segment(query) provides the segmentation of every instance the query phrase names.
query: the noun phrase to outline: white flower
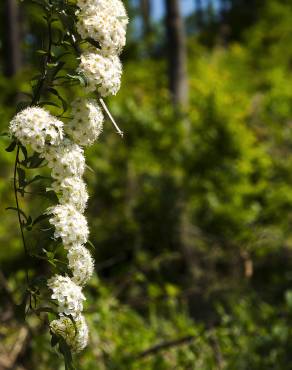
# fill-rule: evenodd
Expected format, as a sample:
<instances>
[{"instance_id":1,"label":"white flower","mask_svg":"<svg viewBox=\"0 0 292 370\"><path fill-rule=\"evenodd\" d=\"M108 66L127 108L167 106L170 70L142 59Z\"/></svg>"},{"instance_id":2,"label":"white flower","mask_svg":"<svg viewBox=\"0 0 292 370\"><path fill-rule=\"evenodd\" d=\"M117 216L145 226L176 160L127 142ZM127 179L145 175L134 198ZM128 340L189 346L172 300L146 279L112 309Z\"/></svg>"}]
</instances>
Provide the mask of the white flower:
<instances>
[{"instance_id":1,"label":"white flower","mask_svg":"<svg viewBox=\"0 0 292 370\"><path fill-rule=\"evenodd\" d=\"M53 214L49 221L55 228L54 236L57 238L61 238L65 248L69 248L71 246L75 244L84 244L87 242L89 233L88 227L86 219L79 211L75 209L72 205L67 204L65 205L59 205L52 207L47 210L47 214Z\"/></svg>"},{"instance_id":2,"label":"white flower","mask_svg":"<svg viewBox=\"0 0 292 370\"><path fill-rule=\"evenodd\" d=\"M86 299L82 292L80 287L73 282L68 276L55 275L50 279L48 281L48 286L53 292L51 296L52 299L57 301L58 305L58 311L60 314L71 315L74 317L78 316L83 309L83 301Z\"/></svg>"},{"instance_id":3,"label":"white flower","mask_svg":"<svg viewBox=\"0 0 292 370\"><path fill-rule=\"evenodd\" d=\"M61 317L60 319L54 320L50 323L50 328L54 334L62 336L66 342L73 352L77 353L84 349L88 342L88 327L86 323L85 319L81 314L74 319L74 323L67 317Z\"/></svg>"},{"instance_id":4,"label":"white flower","mask_svg":"<svg viewBox=\"0 0 292 370\"><path fill-rule=\"evenodd\" d=\"M111 55L107 56L98 50L92 50L92 48L85 52L81 55L81 60L78 71L83 74L86 79L88 84L85 88L90 92L97 90L101 96L116 95L120 87L122 71L122 66L118 56L114 55L110 56Z\"/></svg>"},{"instance_id":5,"label":"white flower","mask_svg":"<svg viewBox=\"0 0 292 370\"><path fill-rule=\"evenodd\" d=\"M101 0L89 2L79 0L78 3L81 10L78 14L77 30L83 39L91 38L99 43L103 51L109 54L113 54L120 53L126 42L126 29L128 22L127 14L123 3L119 0L110 1L108 0Z\"/></svg>"},{"instance_id":6,"label":"white flower","mask_svg":"<svg viewBox=\"0 0 292 370\"><path fill-rule=\"evenodd\" d=\"M90 99L76 99L72 104L72 120L65 127L66 131L76 143L82 146L90 145L97 139L100 134L102 130L103 119L104 119L102 111L98 104L94 100Z\"/></svg>"},{"instance_id":7,"label":"white flower","mask_svg":"<svg viewBox=\"0 0 292 370\"><path fill-rule=\"evenodd\" d=\"M111 11L113 15L123 17L127 17L127 15L125 7L122 1L120 0L77 0L77 5L82 11L86 11L88 13L93 14L97 12L98 11L103 12L107 11L107 12Z\"/></svg>"},{"instance_id":8,"label":"white flower","mask_svg":"<svg viewBox=\"0 0 292 370\"><path fill-rule=\"evenodd\" d=\"M46 191L52 190L56 193L61 204L68 204L74 206L78 211L83 213L86 207L88 199L88 194L85 182L79 177L67 177L53 182L50 189L49 187Z\"/></svg>"},{"instance_id":9,"label":"white flower","mask_svg":"<svg viewBox=\"0 0 292 370\"><path fill-rule=\"evenodd\" d=\"M37 152L41 153L45 148L47 144L52 145L58 145L63 138L63 123L44 109L39 107L29 107L18 113L12 120L9 127L11 133L24 145L29 145Z\"/></svg>"},{"instance_id":10,"label":"white flower","mask_svg":"<svg viewBox=\"0 0 292 370\"><path fill-rule=\"evenodd\" d=\"M69 249L67 257L69 262L69 267L71 270L73 275L72 280L77 284L82 286L86 284L91 277L93 273L94 267L94 263L90 253L84 246L80 245L75 245Z\"/></svg>"},{"instance_id":11,"label":"white flower","mask_svg":"<svg viewBox=\"0 0 292 370\"><path fill-rule=\"evenodd\" d=\"M77 176L81 177L83 175L85 168L85 163L84 152L82 148L68 139L64 139L61 145L54 147L50 147L43 153L43 157L48 161L48 165L52 170L51 176L56 179L63 179L64 177Z\"/></svg>"}]
</instances>

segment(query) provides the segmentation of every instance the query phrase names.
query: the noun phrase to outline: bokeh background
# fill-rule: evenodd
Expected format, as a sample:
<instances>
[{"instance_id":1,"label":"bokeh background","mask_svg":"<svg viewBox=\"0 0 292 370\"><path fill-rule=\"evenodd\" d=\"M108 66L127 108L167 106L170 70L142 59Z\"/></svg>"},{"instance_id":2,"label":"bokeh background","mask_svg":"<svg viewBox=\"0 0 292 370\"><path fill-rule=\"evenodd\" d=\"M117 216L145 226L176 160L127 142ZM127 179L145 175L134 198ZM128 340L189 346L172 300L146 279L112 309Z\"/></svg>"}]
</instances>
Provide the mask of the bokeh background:
<instances>
[{"instance_id":1,"label":"bokeh background","mask_svg":"<svg viewBox=\"0 0 292 370\"><path fill-rule=\"evenodd\" d=\"M77 360L77 369L116 370L208 370L219 369L242 370L292 370L292 228L292 1L283 0L127 0L126 5L131 19L127 47L122 57L124 65L122 89L116 97L108 99L109 107L126 136L121 140L107 120L101 139L86 153L91 170L86 173L90 196L88 215L97 274L86 289L86 314L91 330L90 346ZM4 135L0 139L0 196L1 203L0 242L0 369L37 370L63 369L62 359L51 347L47 328L34 316L22 322L18 312L25 286L25 266L36 277L48 269L35 258L25 259L21 245L15 212L4 209L14 205L12 182L14 154L4 151L10 141ZM38 8L28 1L5 0L0 3L1 22L0 45L0 132L7 132L8 124L25 92L30 92L30 81L39 69L40 57L37 53L46 37L46 31ZM31 194L21 199L22 207L33 216L47 205L44 197ZM63 88L62 92L70 102L76 91ZM42 250L44 241L38 238L36 248Z\"/></svg>"}]
</instances>

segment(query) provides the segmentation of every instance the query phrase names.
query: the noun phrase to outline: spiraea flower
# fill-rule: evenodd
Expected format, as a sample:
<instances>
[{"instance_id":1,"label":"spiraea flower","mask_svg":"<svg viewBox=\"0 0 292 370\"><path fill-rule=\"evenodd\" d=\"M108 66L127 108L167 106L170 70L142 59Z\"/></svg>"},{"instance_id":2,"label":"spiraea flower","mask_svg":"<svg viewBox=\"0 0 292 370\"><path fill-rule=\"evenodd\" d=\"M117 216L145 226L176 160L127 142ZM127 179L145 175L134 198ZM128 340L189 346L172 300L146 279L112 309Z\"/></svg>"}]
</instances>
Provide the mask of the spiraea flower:
<instances>
[{"instance_id":1,"label":"spiraea flower","mask_svg":"<svg viewBox=\"0 0 292 370\"><path fill-rule=\"evenodd\" d=\"M93 258L84 245L88 240L89 231L86 219L83 214L88 198L86 186L82 179L85 168L85 162L83 146L91 145L98 137L102 131L103 115L101 108L96 102L90 99L77 99L72 103L71 118L64 127L67 138L63 139L63 123L42 126L40 138L33 136L38 129L34 128L33 121L28 120L28 133L17 129L18 122L11 124L11 132L15 134L19 132L19 138L24 137L24 142L35 146L48 163L54 182L49 190L54 190L58 197L60 204L48 209L46 213L50 215L49 222L55 228L54 237L61 239L64 247L67 251L68 265L70 276L55 275L48 282L48 286L52 291L51 298L57 302L59 319L52 321L50 325L51 331L56 335L62 337L74 352L80 352L88 343L88 328L84 318L81 314L85 298L81 290L93 274L94 268ZM84 76L87 83L85 87L86 92L96 92L102 97L116 94L120 88L122 69L119 55L125 43L128 18L122 0L77 0L77 5L79 9L76 13L78 19L77 29L82 39L93 39L97 44L97 49L91 46L81 54L79 66L77 72ZM100 103L119 133L122 134L102 99Z\"/></svg>"},{"instance_id":2,"label":"spiraea flower","mask_svg":"<svg viewBox=\"0 0 292 370\"><path fill-rule=\"evenodd\" d=\"M85 163L84 152L82 148L68 139L64 139L62 143L59 146L49 147L47 149L42 155L48 162L48 167L52 169L51 176L56 179L62 179L66 177L70 177L75 176L80 177L83 175L85 168Z\"/></svg>"},{"instance_id":3,"label":"spiraea flower","mask_svg":"<svg viewBox=\"0 0 292 370\"><path fill-rule=\"evenodd\" d=\"M39 153L43 152L47 145L59 145L63 138L63 123L44 109L39 107L29 107L18 113L12 120L9 127L11 133L24 145L30 145L32 149Z\"/></svg>"},{"instance_id":4,"label":"spiraea flower","mask_svg":"<svg viewBox=\"0 0 292 370\"><path fill-rule=\"evenodd\" d=\"M79 177L66 177L62 179L54 181L51 186L52 187L46 190L53 190L57 194L60 204L68 204L74 206L78 211L83 213L86 207L88 199L88 194L85 182Z\"/></svg>"},{"instance_id":5,"label":"spiraea flower","mask_svg":"<svg viewBox=\"0 0 292 370\"><path fill-rule=\"evenodd\" d=\"M122 21L128 23L128 18L126 10L122 0L77 0L77 5L82 13L89 15L94 15L98 13L108 14L108 16L112 16L118 18Z\"/></svg>"},{"instance_id":6,"label":"spiraea flower","mask_svg":"<svg viewBox=\"0 0 292 370\"><path fill-rule=\"evenodd\" d=\"M122 1L118 0L101 0L89 2L82 0L77 2L81 10L78 14L78 18L77 29L82 39L91 38L99 43L102 50L109 54L119 54L126 43L126 30L128 22L128 19L126 11Z\"/></svg>"},{"instance_id":7,"label":"spiraea flower","mask_svg":"<svg viewBox=\"0 0 292 370\"><path fill-rule=\"evenodd\" d=\"M104 118L102 111L98 104L92 99L76 99L72 104L72 118L69 122L65 127L65 130L78 145L85 146L91 145L98 137L102 131L102 127Z\"/></svg>"},{"instance_id":8,"label":"spiraea flower","mask_svg":"<svg viewBox=\"0 0 292 370\"><path fill-rule=\"evenodd\" d=\"M56 275L48 280L48 286L52 291L51 299L57 301L58 307L58 312L61 314L70 315L74 318L78 316L83 309L83 301L86 299L81 290L81 287L76 284L67 276Z\"/></svg>"},{"instance_id":9,"label":"spiraea flower","mask_svg":"<svg viewBox=\"0 0 292 370\"><path fill-rule=\"evenodd\" d=\"M47 210L47 214L51 214L52 216L49 220L50 224L55 227L55 231L54 236L57 238L61 238L65 248L69 248L71 246L75 244L85 244L88 239L89 232L86 218L73 206L69 204L59 205L52 207Z\"/></svg>"},{"instance_id":10,"label":"spiraea flower","mask_svg":"<svg viewBox=\"0 0 292 370\"><path fill-rule=\"evenodd\" d=\"M74 320L74 324L71 319L67 317L62 317L56 320L53 320L50 324L50 328L53 333L64 338L64 339L73 352L77 353L83 350L86 346L88 342L88 327L86 323L85 319L82 315L78 315Z\"/></svg>"},{"instance_id":11,"label":"spiraea flower","mask_svg":"<svg viewBox=\"0 0 292 370\"><path fill-rule=\"evenodd\" d=\"M116 95L120 87L122 71L122 66L119 57L116 55L105 55L102 51L98 50L94 50L91 48L81 55L81 60L78 71L83 74L88 82L86 87L87 91L92 92L97 90L101 96Z\"/></svg>"},{"instance_id":12,"label":"spiraea flower","mask_svg":"<svg viewBox=\"0 0 292 370\"><path fill-rule=\"evenodd\" d=\"M72 280L77 284L82 286L86 284L91 277L93 273L94 267L94 263L90 253L84 246L80 245L75 245L69 249L67 257L69 262L69 267L71 270L73 275Z\"/></svg>"}]
</instances>

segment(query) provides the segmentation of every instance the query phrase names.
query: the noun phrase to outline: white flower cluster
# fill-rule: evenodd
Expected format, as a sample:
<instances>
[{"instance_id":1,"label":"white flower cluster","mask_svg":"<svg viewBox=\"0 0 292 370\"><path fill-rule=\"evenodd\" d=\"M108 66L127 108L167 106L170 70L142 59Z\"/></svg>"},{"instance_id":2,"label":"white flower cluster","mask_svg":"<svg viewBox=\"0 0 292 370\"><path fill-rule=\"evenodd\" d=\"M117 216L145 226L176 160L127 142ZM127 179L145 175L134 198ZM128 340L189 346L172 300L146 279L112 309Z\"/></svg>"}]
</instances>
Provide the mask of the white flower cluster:
<instances>
[{"instance_id":1,"label":"white flower cluster","mask_svg":"<svg viewBox=\"0 0 292 370\"><path fill-rule=\"evenodd\" d=\"M59 318L51 322L50 326L51 330L55 335L62 336L73 351L79 352L86 346L88 339L88 328L82 313L85 297L82 292L82 288L88 281L94 272L94 263L90 253L84 246L88 240L89 231L86 218L83 214L88 200L86 185L82 178L85 168L85 160L83 147L90 145L98 138L102 130L103 122L103 114L101 108L94 100L86 98L73 100L70 120L66 125L41 107L29 107L17 114L10 123L10 133L24 146L28 145L42 157L46 160L54 181L48 191L53 190L58 198L59 204L49 208L46 213L50 215L49 222L55 228L54 237L61 240L67 252L69 275L54 275L48 282L48 287L52 291L51 298L57 303ZM77 29L82 39L93 39L101 47L95 49L91 46L81 54L78 71L84 75L87 81L85 91L90 92L96 91L102 96L115 95L119 89L122 72L122 68L119 55L126 41L126 27L128 23L128 19L125 8L121 0L77 0L77 5L79 9L77 13L78 19ZM103 101L100 100L104 109L115 124Z\"/></svg>"},{"instance_id":2,"label":"white flower cluster","mask_svg":"<svg viewBox=\"0 0 292 370\"><path fill-rule=\"evenodd\" d=\"M90 253L84 246L76 244L69 249L68 254L69 267L72 271L73 275L73 281L80 286L84 286L88 281L92 275L94 267L93 260Z\"/></svg>"},{"instance_id":3,"label":"white flower cluster","mask_svg":"<svg viewBox=\"0 0 292 370\"><path fill-rule=\"evenodd\" d=\"M78 0L77 4L80 10L77 12L78 18L77 29L82 39L91 39L98 43L100 47L98 50L91 47L81 55L81 62L78 71L84 75L88 83L87 90L91 92L97 90L101 96L115 95L119 91L122 72L122 67L118 56L125 45L126 41L126 30L128 22L128 17L124 6L122 0Z\"/></svg>"},{"instance_id":4,"label":"white flower cluster","mask_svg":"<svg viewBox=\"0 0 292 370\"><path fill-rule=\"evenodd\" d=\"M50 323L50 328L54 334L62 336L65 340L68 345L75 351L73 352L79 352L83 350L86 346L88 341L88 327L84 318L81 314L74 319L74 324L70 318L62 316L60 319L54 320Z\"/></svg>"},{"instance_id":5,"label":"white flower cluster","mask_svg":"<svg viewBox=\"0 0 292 370\"><path fill-rule=\"evenodd\" d=\"M54 215L48 220L55 228L55 232L54 236L57 238L61 238L64 246L67 250L71 246L76 244L80 244L86 243L88 238L89 232L86 218L73 206L69 204L64 205L58 205L54 207L48 209L47 213Z\"/></svg>"},{"instance_id":6,"label":"white flower cluster","mask_svg":"<svg viewBox=\"0 0 292 370\"><path fill-rule=\"evenodd\" d=\"M48 167L52 169L51 176L56 179L64 179L65 177L69 177L76 176L80 178L83 174L85 169L85 161L84 152L82 148L75 143L66 138L59 146L50 146L46 149L42 155L46 159L48 163Z\"/></svg>"},{"instance_id":7,"label":"white flower cluster","mask_svg":"<svg viewBox=\"0 0 292 370\"><path fill-rule=\"evenodd\" d=\"M11 133L24 145L30 145L36 152L41 153L45 150L46 144L59 145L63 138L63 122L60 121L44 109L39 107L29 107L18 113L12 120L9 128Z\"/></svg>"},{"instance_id":8,"label":"white flower cluster","mask_svg":"<svg viewBox=\"0 0 292 370\"><path fill-rule=\"evenodd\" d=\"M85 77L87 81L86 91L91 92L97 90L101 96L116 95L120 87L122 71L121 63L117 55L104 55L102 51L90 49L81 54L81 62L79 68L79 70Z\"/></svg>"},{"instance_id":9,"label":"white flower cluster","mask_svg":"<svg viewBox=\"0 0 292 370\"><path fill-rule=\"evenodd\" d=\"M100 44L101 48L109 54L113 54L120 53L126 42L126 30L128 22L127 14L124 6L122 2L118 0L105 0L89 1L79 0L78 5L81 10L79 13L79 18L77 26L77 29L82 38L91 38Z\"/></svg>"},{"instance_id":10,"label":"white flower cluster","mask_svg":"<svg viewBox=\"0 0 292 370\"><path fill-rule=\"evenodd\" d=\"M48 280L48 287L53 291L52 298L57 301L58 305L58 311L63 314L70 315L74 318L80 314L83 309L83 300L85 300L85 297L81 291L81 287L77 285L67 276L56 275Z\"/></svg>"},{"instance_id":11,"label":"white flower cluster","mask_svg":"<svg viewBox=\"0 0 292 370\"><path fill-rule=\"evenodd\" d=\"M81 98L75 100L72 104L72 119L66 127L66 131L72 138L76 143L83 146L87 146L92 144L98 138L102 131L104 117L102 111L100 107L94 100L90 99L79 99Z\"/></svg>"},{"instance_id":12,"label":"white flower cluster","mask_svg":"<svg viewBox=\"0 0 292 370\"><path fill-rule=\"evenodd\" d=\"M66 177L62 179L57 180L52 183L51 187L46 190L53 190L57 194L60 204L67 205L65 204L70 204L76 208L79 212L83 213L86 207L88 199L88 195L85 182L84 183L83 179L77 176L70 177Z\"/></svg>"}]
</instances>

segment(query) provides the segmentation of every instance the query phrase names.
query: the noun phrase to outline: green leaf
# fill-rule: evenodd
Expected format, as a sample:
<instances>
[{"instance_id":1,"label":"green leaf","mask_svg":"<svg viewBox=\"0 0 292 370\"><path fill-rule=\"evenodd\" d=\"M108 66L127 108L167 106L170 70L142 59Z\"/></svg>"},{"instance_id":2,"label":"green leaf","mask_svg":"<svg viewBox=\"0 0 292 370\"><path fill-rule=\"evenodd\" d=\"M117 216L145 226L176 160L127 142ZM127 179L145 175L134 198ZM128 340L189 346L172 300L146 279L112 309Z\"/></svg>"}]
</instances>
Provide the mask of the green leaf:
<instances>
[{"instance_id":1,"label":"green leaf","mask_svg":"<svg viewBox=\"0 0 292 370\"><path fill-rule=\"evenodd\" d=\"M35 218L32 224L33 226L37 224L38 223L42 222L42 221L47 219L51 216L47 214L43 214Z\"/></svg>"},{"instance_id":2,"label":"green leaf","mask_svg":"<svg viewBox=\"0 0 292 370\"><path fill-rule=\"evenodd\" d=\"M58 66L58 63L47 63L47 67L50 68L54 68Z\"/></svg>"},{"instance_id":3,"label":"green leaf","mask_svg":"<svg viewBox=\"0 0 292 370\"><path fill-rule=\"evenodd\" d=\"M58 336L51 332L52 337L51 338L51 346L54 347L59 343L59 338Z\"/></svg>"},{"instance_id":4,"label":"green leaf","mask_svg":"<svg viewBox=\"0 0 292 370\"><path fill-rule=\"evenodd\" d=\"M92 249L94 252L96 248L93 243L89 240L88 239L87 243Z\"/></svg>"},{"instance_id":5,"label":"green leaf","mask_svg":"<svg viewBox=\"0 0 292 370\"><path fill-rule=\"evenodd\" d=\"M73 364L73 360L71 351L64 338L60 337L59 338L59 349L62 354L63 354L65 362L65 369L68 370L75 370L75 368Z\"/></svg>"},{"instance_id":6,"label":"green leaf","mask_svg":"<svg viewBox=\"0 0 292 370\"><path fill-rule=\"evenodd\" d=\"M38 50L35 52L39 55L46 55L49 53L45 50L40 50L42 49Z\"/></svg>"},{"instance_id":7,"label":"green leaf","mask_svg":"<svg viewBox=\"0 0 292 370\"><path fill-rule=\"evenodd\" d=\"M25 145L24 147L21 143L20 145L20 148L23 155L26 160L27 156L27 151L25 147Z\"/></svg>"},{"instance_id":8,"label":"green leaf","mask_svg":"<svg viewBox=\"0 0 292 370\"><path fill-rule=\"evenodd\" d=\"M88 85L88 82L86 78L83 74L79 73L81 74L75 75L67 74L67 78L68 76L71 80L75 80L79 82L81 86L85 87L86 86Z\"/></svg>"},{"instance_id":9,"label":"green leaf","mask_svg":"<svg viewBox=\"0 0 292 370\"><path fill-rule=\"evenodd\" d=\"M71 55L71 53L69 52L66 52L62 53L60 55L56 56L57 61L58 60L62 58L63 56L67 55Z\"/></svg>"},{"instance_id":10,"label":"green leaf","mask_svg":"<svg viewBox=\"0 0 292 370\"><path fill-rule=\"evenodd\" d=\"M20 164L24 167L28 169L32 169L40 167L41 163L45 160L44 159L40 157L38 153L34 153L33 155L20 162Z\"/></svg>"},{"instance_id":11,"label":"green leaf","mask_svg":"<svg viewBox=\"0 0 292 370\"><path fill-rule=\"evenodd\" d=\"M29 106L30 104L30 102L26 101L22 101L18 103L16 107L16 112L19 112L23 110Z\"/></svg>"},{"instance_id":12,"label":"green leaf","mask_svg":"<svg viewBox=\"0 0 292 370\"><path fill-rule=\"evenodd\" d=\"M86 164L86 167L90 172L95 173L95 172L90 166Z\"/></svg>"},{"instance_id":13,"label":"green leaf","mask_svg":"<svg viewBox=\"0 0 292 370\"><path fill-rule=\"evenodd\" d=\"M61 96L57 90L53 88L49 88L48 91L54 95L58 97L57 98L61 101L63 109L63 113L67 111L68 107L67 103L63 97Z\"/></svg>"},{"instance_id":14,"label":"green leaf","mask_svg":"<svg viewBox=\"0 0 292 370\"><path fill-rule=\"evenodd\" d=\"M32 228L28 228L32 223L32 217L30 216L28 216L25 226L26 228L30 229Z\"/></svg>"},{"instance_id":15,"label":"green leaf","mask_svg":"<svg viewBox=\"0 0 292 370\"><path fill-rule=\"evenodd\" d=\"M50 106L54 106L58 108L59 108L61 107L57 104L53 102L47 101L43 101L45 102L41 102L40 101L39 106L44 106L48 105Z\"/></svg>"},{"instance_id":16,"label":"green leaf","mask_svg":"<svg viewBox=\"0 0 292 370\"><path fill-rule=\"evenodd\" d=\"M26 175L24 169L18 167L17 169L18 177L18 182L20 187L23 188L26 186L26 178L25 180Z\"/></svg>"},{"instance_id":17,"label":"green leaf","mask_svg":"<svg viewBox=\"0 0 292 370\"><path fill-rule=\"evenodd\" d=\"M51 178L49 177L38 175L34 176L31 180L27 181L26 182L26 186L27 186L37 181L42 180L51 180Z\"/></svg>"},{"instance_id":18,"label":"green leaf","mask_svg":"<svg viewBox=\"0 0 292 370\"><path fill-rule=\"evenodd\" d=\"M5 149L7 152L13 152L17 144L17 141L13 140L15 141L12 141L10 145Z\"/></svg>"},{"instance_id":19,"label":"green leaf","mask_svg":"<svg viewBox=\"0 0 292 370\"><path fill-rule=\"evenodd\" d=\"M99 49L100 49L100 44L98 42L91 38L88 38L85 40L93 46Z\"/></svg>"}]
</instances>

